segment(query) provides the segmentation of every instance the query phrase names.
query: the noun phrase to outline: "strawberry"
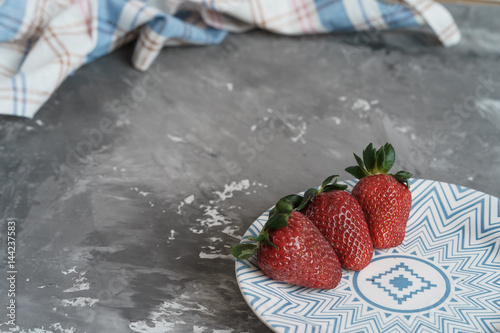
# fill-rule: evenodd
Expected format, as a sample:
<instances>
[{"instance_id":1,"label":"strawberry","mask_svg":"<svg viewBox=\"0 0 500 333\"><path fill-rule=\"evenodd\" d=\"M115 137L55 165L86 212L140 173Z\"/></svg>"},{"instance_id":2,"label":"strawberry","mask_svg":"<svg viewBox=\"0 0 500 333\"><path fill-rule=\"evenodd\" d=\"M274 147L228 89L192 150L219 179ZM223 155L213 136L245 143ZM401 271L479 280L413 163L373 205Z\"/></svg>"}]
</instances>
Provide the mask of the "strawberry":
<instances>
[{"instance_id":1,"label":"strawberry","mask_svg":"<svg viewBox=\"0 0 500 333\"><path fill-rule=\"evenodd\" d=\"M395 174L388 174L395 161L395 152L393 146L387 143L376 151L371 142L363 152L363 159L354 154L358 165L346 168L347 172L360 179L353 189L352 194L358 201L363 209L373 243L375 248L384 249L398 246L403 243L412 200L409 188L408 179L412 177L411 173L404 171L400 171Z\"/></svg>"},{"instance_id":2,"label":"strawberry","mask_svg":"<svg viewBox=\"0 0 500 333\"><path fill-rule=\"evenodd\" d=\"M300 211L312 221L329 242L335 251L342 266L347 269L358 271L369 265L373 255L373 245L365 218L361 207L355 198L345 190L347 186L335 183L328 185L335 176L331 176L324 181L319 190L314 188L306 191L305 197L306 206Z\"/></svg>"},{"instance_id":3,"label":"strawberry","mask_svg":"<svg viewBox=\"0 0 500 333\"><path fill-rule=\"evenodd\" d=\"M327 289L332 289L337 286L342 277L341 266L333 249L313 223L300 212L293 210L294 206L290 200L282 199L277 204L274 210L270 213L270 217L259 236L251 239L259 243L243 243L231 248L231 252L236 258L247 259L256 253L259 266L266 275L273 279L310 288Z\"/></svg>"}]
</instances>

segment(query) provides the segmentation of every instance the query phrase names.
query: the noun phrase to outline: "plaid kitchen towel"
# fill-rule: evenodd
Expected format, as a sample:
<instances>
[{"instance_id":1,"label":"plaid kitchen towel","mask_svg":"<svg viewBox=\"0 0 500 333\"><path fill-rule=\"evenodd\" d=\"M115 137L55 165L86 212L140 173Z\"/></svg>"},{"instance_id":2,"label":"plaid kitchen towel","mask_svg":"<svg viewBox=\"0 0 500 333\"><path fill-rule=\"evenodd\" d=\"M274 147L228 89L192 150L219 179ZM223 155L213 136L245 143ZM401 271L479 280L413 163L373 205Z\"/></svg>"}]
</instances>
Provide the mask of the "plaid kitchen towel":
<instances>
[{"instance_id":1,"label":"plaid kitchen towel","mask_svg":"<svg viewBox=\"0 0 500 333\"><path fill-rule=\"evenodd\" d=\"M451 15L443 6L431 0L236 0L4 0L0 0L0 114L19 116L31 118L68 75L83 65L112 51L132 39L137 38L132 63L138 70L146 70L164 46L190 44L206 45L220 43L229 32L242 32L258 28L282 34L293 35L403 28L427 24L445 46L456 44L460 38L460 33Z\"/></svg>"}]
</instances>

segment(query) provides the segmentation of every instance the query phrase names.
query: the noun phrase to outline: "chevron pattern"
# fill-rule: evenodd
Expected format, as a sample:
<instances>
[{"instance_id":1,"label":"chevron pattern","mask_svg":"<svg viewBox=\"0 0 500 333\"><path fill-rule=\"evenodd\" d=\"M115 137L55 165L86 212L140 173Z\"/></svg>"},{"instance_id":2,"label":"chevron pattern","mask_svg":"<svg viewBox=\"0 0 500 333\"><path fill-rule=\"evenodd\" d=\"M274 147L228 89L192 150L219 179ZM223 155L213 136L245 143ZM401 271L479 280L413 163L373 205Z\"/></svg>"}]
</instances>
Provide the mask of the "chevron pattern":
<instances>
[{"instance_id":1,"label":"chevron pattern","mask_svg":"<svg viewBox=\"0 0 500 333\"><path fill-rule=\"evenodd\" d=\"M236 276L242 295L256 315L275 332L500 332L500 199L460 186L430 180L412 179L411 186L413 201L405 239L402 245L396 248L384 250L376 250L371 264L361 272L343 271L343 277L339 285L333 290L320 290L291 285L270 279L259 270L255 256L247 260L236 260ZM267 219L269 210L258 218L244 235L243 241L252 236L257 236ZM350 190L356 181L346 181Z\"/></svg>"}]
</instances>

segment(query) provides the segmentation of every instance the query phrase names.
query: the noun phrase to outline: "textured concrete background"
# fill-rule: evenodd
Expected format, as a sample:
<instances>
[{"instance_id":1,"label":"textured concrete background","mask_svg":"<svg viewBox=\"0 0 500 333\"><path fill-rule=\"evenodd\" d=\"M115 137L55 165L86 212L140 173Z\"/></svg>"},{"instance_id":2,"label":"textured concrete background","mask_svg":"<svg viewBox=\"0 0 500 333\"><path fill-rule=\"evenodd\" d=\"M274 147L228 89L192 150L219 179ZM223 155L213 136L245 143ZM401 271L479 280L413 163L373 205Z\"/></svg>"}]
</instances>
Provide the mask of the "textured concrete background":
<instances>
[{"instance_id":1,"label":"textured concrete background","mask_svg":"<svg viewBox=\"0 0 500 333\"><path fill-rule=\"evenodd\" d=\"M237 243L252 221L281 197L319 184L328 175L338 173L341 179L351 178L343 169L353 163L352 151L359 152L370 142L380 145L389 140L397 148L398 167L414 172L415 177L456 183L500 197L500 66L499 8L450 6L464 35L461 45L448 49L438 46L426 30L301 37L292 38L257 32L230 36L221 46L166 48L150 71L141 74L130 66L131 45L82 68L69 78L32 121L5 117L0 118L2 245L6 243L4 224L13 219L17 226L17 332L116 332L263 332L268 330L252 312L239 292L228 248ZM7 280L0 278L0 290L7 290ZM1 293L0 304L8 302L6 292ZM0 253L4 269L6 253ZM0 330L8 331L8 325L0 325ZM0 318L6 317L2 306Z\"/></svg>"}]
</instances>

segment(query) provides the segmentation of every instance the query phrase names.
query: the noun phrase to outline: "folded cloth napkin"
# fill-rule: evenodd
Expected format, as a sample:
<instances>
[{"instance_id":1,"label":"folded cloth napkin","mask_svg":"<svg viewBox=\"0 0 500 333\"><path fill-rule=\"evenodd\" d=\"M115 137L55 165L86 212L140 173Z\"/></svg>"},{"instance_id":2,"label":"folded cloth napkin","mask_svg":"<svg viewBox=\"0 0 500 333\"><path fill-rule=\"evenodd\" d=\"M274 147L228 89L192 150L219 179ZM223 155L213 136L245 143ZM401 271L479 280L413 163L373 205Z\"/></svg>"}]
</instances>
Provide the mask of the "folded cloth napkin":
<instances>
[{"instance_id":1,"label":"folded cloth napkin","mask_svg":"<svg viewBox=\"0 0 500 333\"><path fill-rule=\"evenodd\" d=\"M294 35L403 28L427 24L445 46L456 44L460 39L460 33L450 13L441 5L431 0L258 0L88 0L0 0L0 114L32 118L44 103L66 78L70 74L83 65L112 51L132 39L137 39L132 61L136 68L144 71L149 67L164 46L190 44L206 45L219 43L231 32L242 32L258 28L281 34Z\"/></svg>"}]
</instances>

